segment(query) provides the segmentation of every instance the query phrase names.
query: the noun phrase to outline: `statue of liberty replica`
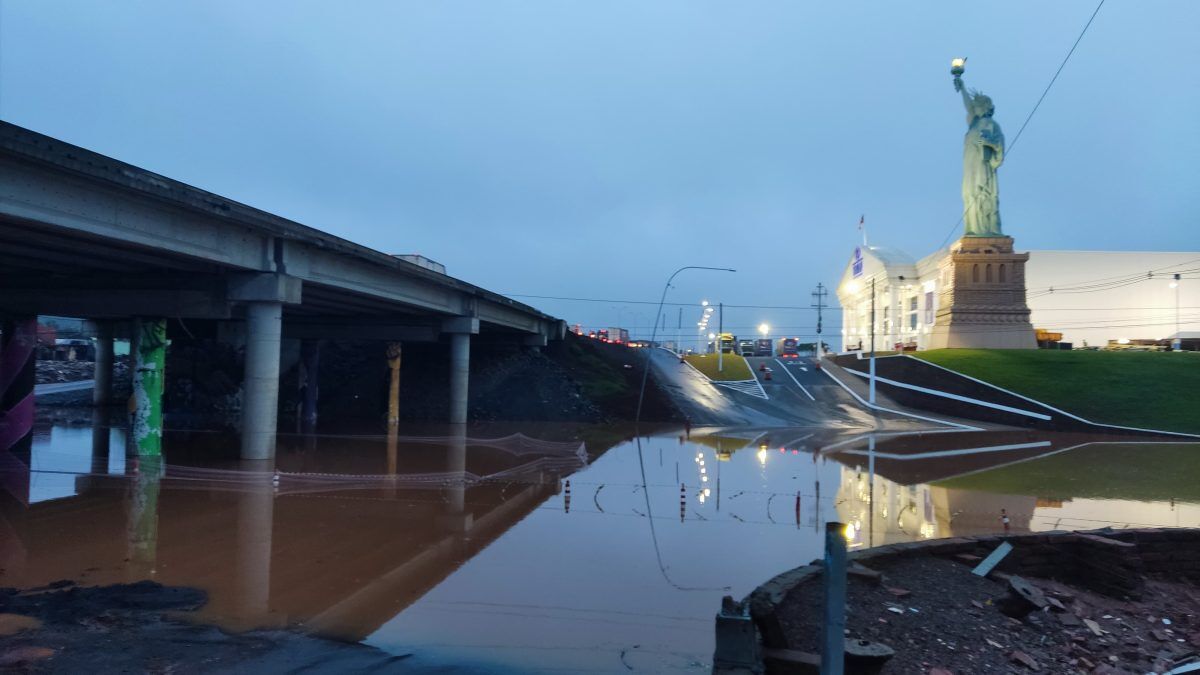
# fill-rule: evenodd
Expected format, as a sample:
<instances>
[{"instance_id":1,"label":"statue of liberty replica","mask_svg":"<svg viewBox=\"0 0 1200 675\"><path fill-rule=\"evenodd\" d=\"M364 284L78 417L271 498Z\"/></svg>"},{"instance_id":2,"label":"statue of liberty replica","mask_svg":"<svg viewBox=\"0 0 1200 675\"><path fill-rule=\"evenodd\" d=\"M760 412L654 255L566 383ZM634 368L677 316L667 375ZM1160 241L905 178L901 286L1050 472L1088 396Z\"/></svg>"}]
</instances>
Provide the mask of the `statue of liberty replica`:
<instances>
[{"instance_id":1,"label":"statue of liberty replica","mask_svg":"<svg viewBox=\"0 0 1200 675\"><path fill-rule=\"evenodd\" d=\"M1036 343L1026 300L1025 266L1030 254L1013 252L1013 239L1001 231L997 170L1004 161L1005 141L999 125L993 118L995 108L990 97L966 88L962 80L966 58L952 60L951 72L955 89L962 97L968 128L964 138L962 191L964 228L962 237L951 245L944 259L940 262L936 286L937 306L928 344L930 348L1036 348Z\"/></svg>"},{"instance_id":2,"label":"statue of liberty replica","mask_svg":"<svg viewBox=\"0 0 1200 675\"><path fill-rule=\"evenodd\" d=\"M968 129L964 139L964 162L962 186L964 234L969 237L983 237L1002 236L998 194L997 169L1003 164L1005 144L1004 137L998 124L993 118L994 106L990 98L980 92L966 90L961 78L966 63L964 58L963 63L952 66L954 88L961 94L967 115Z\"/></svg>"}]
</instances>

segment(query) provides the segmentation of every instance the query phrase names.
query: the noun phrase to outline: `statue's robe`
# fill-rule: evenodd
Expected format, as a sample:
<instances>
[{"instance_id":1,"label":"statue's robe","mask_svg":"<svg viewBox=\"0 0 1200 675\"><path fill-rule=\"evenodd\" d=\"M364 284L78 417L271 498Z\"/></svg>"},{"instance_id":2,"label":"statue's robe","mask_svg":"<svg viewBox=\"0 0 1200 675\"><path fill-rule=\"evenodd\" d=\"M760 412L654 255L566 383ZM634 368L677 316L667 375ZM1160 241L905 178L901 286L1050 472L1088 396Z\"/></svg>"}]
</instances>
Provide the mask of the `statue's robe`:
<instances>
[{"instance_id":1,"label":"statue's robe","mask_svg":"<svg viewBox=\"0 0 1200 675\"><path fill-rule=\"evenodd\" d=\"M964 204L964 232L966 236L1002 236L998 199L998 186L996 170L1003 162L1004 138L999 126L990 116L980 116L973 120L964 139L964 162L962 192Z\"/></svg>"}]
</instances>

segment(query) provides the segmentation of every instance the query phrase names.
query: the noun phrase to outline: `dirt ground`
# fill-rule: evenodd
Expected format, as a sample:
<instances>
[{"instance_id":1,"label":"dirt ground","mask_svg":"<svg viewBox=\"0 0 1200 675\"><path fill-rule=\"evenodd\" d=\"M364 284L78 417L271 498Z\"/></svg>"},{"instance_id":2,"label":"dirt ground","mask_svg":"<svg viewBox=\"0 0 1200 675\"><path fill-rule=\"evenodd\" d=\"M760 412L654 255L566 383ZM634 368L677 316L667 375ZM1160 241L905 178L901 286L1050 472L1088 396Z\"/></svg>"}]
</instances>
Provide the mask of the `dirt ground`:
<instances>
[{"instance_id":1,"label":"dirt ground","mask_svg":"<svg viewBox=\"0 0 1200 675\"><path fill-rule=\"evenodd\" d=\"M290 631L260 631L232 634L186 621L187 613L205 604L204 592L187 588L172 588L146 581L133 584L86 588L75 587L69 582L58 582L48 587L23 591L0 589L0 673L96 673L121 672L146 673L247 673L316 671L327 672L407 672L406 655L394 656L367 646L330 641Z\"/></svg>"},{"instance_id":2,"label":"dirt ground","mask_svg":"<svg viewBox=\"0 0 1200 675\"><path fill-rule=\"evenodd\" d=\"M899 674L964 675L979 673L1161 673L1200 650L1200 588L1190 582L1170 580L1148 580L1139 600L1119 600L1043 579L1027 579L1063 606L1034 612L1019 621L1000 613L995 602L1008 594L1005 581L974 576L966 564L930 556L893 559L870 567L884 574L882 584L850 576L848 592L847 639L864 639L889 645L896 652L882 672ZM819 654L821 607L821 584L811 581L795 591L779 611L791 648Z\"/></svg>"}]
</instances>

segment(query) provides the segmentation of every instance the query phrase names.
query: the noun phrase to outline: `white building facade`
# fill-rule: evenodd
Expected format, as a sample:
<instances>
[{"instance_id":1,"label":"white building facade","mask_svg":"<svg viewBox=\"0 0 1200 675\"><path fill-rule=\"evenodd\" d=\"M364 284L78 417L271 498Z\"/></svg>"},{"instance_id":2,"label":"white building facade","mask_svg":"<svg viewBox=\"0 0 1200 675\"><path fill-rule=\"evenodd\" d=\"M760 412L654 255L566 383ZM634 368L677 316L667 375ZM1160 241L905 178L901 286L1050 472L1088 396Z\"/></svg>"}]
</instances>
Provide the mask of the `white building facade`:
<instances>
[{"instance_id":1,"label":"white building facade","mask_svg":"<svg viewBox=\"0 0 1200 675\"><path fill-rule=\"evenodd\" d=\"M1111 341L1162 340L1200 332L1200 252L1031 251L1025 267L1026 298L1034 328L1062 334L1061 340L1077 347L1103 347ZM939 266L950 252L945 248L918 260L901 251L889 247L857 246L836 290L843 314L842 350L870 349L873 334L876 350L927 349L944 281L939 276ZM1004 282L1009 271L1000 266L980 272L982 281ZM872 295L874 299L874 327L872 331Z\"/></svg>"}]
</instances>

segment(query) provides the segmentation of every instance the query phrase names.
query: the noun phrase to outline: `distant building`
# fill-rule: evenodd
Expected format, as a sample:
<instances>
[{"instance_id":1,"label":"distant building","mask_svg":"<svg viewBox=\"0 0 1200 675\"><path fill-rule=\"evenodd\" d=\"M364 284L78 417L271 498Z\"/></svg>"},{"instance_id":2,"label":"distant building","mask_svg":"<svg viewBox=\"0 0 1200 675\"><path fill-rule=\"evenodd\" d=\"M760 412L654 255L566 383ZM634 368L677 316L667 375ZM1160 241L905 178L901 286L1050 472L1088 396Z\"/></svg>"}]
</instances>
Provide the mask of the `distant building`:
<instances>
[{"instance_id":1,"label":"distant building","mask_svg":"<svg viewBox=\"0 0 1200 675\"><path fill-rule=\"evenodd\" d=\"M1129 344L1142 339L1164 345L1176 337L1183 348L1196 347L1194 337L1200 329L1200 252L1030 251L1024 266L1024 289L1032 327L1050 333L1061 333L1061 342L1077 348ZM872 246L856 247L836 290L843 314L842 350L869 349L871 333L871 285L875 290L875 338L877 350L930 349L933 328L948 280L940 273L950 252L947 247L918 260L895 248ZM991 283L998 289L1013 282L1011 267L987 265L976 272L975 282L984 294ZM985 315L978 330L989 330Z\"/></svg>"}]
</instances>

